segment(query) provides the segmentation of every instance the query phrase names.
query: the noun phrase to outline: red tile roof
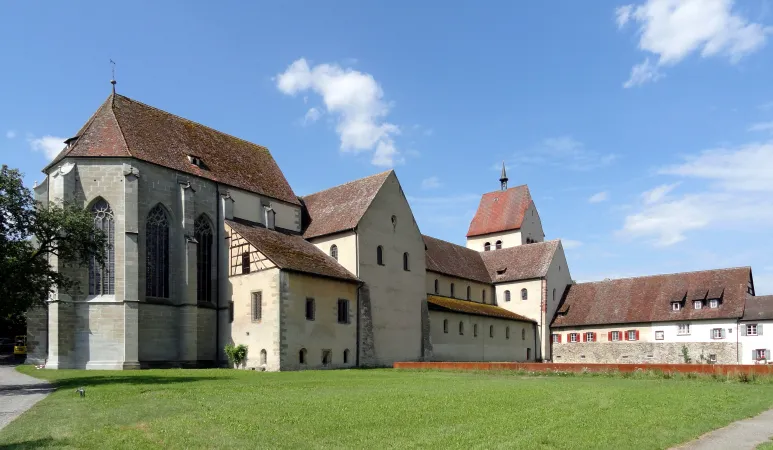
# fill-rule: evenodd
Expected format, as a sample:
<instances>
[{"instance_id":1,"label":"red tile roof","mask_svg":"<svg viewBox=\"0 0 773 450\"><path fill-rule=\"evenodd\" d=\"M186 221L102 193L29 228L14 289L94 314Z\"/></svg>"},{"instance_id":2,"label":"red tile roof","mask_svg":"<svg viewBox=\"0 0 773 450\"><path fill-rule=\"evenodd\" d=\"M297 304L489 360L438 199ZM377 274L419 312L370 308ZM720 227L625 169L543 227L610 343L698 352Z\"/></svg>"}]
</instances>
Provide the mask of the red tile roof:
<instances>
[{"instance_id":1,"label":"red tile roof","mask_svg":"<svg viewBox=\"0 0 773 450\"><path fill-rule=\"evenodd\" d=\"M734 268L618 279L576 284L569 287L551 326L558 327L691 320L712 319L736 319L742 317L747 297L747 284L751 276L751 269L747 267ZM720 306L715 309L706 307L696 310L689 299L702 296L707 291L722 294ZM688 300L680 311L671 311L671 301Z\"/></svg>"},{"instance_id":2,"label":"red tile roof","mask_svg":"<svg viewBox=\"0 0 773 450\"><path fill-rule=\"evenodd\" d=\"M300 198L305 208L304 229L304 235L307 239L355 229L383 184L394 171L390 170L331 188Z\"/></svg>"},{"instance_id":3,"label":"red tile roof","mask_svg":"<svg viewBox=\"0 0 773 450\"><path fill-rule=\"evenodd\" d=\"M226 224L256 248L277 266L282 269L289 270L339 279L346 281L356 282L358 279L334 259L300 236L284 234L278 231L270 230L264 227L233 220L225 220Z\"/></svg>"},{"instance_id":4,"label":"red tile roof","mask_svg":"<svg viewBox=\"0 0 773 450\"><path fill-rule=\"evenodd\" d=\"M296 205L300 203L268 149L117 94L110 96L77 134L77 140L57 156L47 168L66 157L131 157L276 199ZM196 156L201 159L206 168L201 168L189 162L188 155Z\"/></svg>"},{"instance_id":5,"label":"red tile roof","mask_svg":"<svg viewBox=\"0 0 773 450\"><path fill-rule=\"evenodd\" d=\"M773 320L773 295L766 296L751 296L747 298L742 320Z\"/></svg>"},{"instance_id":6,"label":"red tile roof","mask_svg":"<svg viewBox=\"0 0 773 450\"><path fill-rule=\"evenodd\" d=\"M423 237L426 249L426 270L456 277L484 283L491 283L491 279L488 271L479 252L445 241L424 235Z\"/></svg>"},{"instance_id":7,"label":"red tile roof","mask_svg":"<svg viewBox=\"0 0 773 450\"><path fill-rule=\"evenodd\" d=\"M511 230L516 230L521 228L526 211L533 202L527 185L522 185L502 191L496 191L487 193L482 196L479 206L467 233L467 237L470 237Z\"/></svg>"},{"instance_id":8,"label":"red tile roof","mask_svg":"<svg viewBox=\"0 0 773 450\"><path fill-rule=\"evenodd\" d=\"M528 244L480 253L491 279L496 283L538 278L546 276L554 255L560 244L560 239L545 242Z\"/></svg>"},{"instance_id":9,"label":"red tile roof","mask_svg":"<svg viewBox=\"0 0 773 450\"><path fill-rule=\"evenodd\" d=\"M427 298L429 310L433 310L446 311L505 319L536 323L535 321L497 306L464 300L455 299L434 295L428 295Z\"/></svg>"}]
</instances>

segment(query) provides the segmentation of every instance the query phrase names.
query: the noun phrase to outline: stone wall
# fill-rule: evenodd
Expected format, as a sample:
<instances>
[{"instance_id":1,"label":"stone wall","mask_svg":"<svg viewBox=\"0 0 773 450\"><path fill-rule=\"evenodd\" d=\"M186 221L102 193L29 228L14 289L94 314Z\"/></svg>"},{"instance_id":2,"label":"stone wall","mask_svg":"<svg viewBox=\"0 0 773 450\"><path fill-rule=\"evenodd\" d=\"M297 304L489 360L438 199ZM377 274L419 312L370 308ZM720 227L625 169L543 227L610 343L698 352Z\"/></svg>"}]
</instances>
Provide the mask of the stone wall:
<instances>
[{"instance_id":1,"label":"stone wall","mask_svg":"<svg viewBox=\"0 0 773 450\"><path fill-rule=\"evenodd\" d=\"M178 307L168 305L139 302L139 358L140 362L178 361Z\"/></svg>"},{"instance_id":2,"label":"stone wall","mask_svg":"<svg viewBox=\"0 0 773 450\"><path fill-rule=\"evenodd\" d=\"M683 346L687 347L689 356L694 364L700 361L701 353L706 359L712 354L716 355L716 364L737 364L737 347L735 343L724 342L690 343L634 342L598 342L590 343L584 342L582 343L571 343L553 344L554 363L599 363L616 364L627 363L680 364L684 363Z\"/></svg>"},{"instance_id":3,"label":"stone wall","mask_svg":"<svg viewBox=\"0 0 773 450\"><path fill-rule=\"evenodd\" d=\"M34 364L44 364L48 357L48 310L44 307L40 307L29 310L26 315L27 323L27 363Z\"/></svg>"}]
</instances>

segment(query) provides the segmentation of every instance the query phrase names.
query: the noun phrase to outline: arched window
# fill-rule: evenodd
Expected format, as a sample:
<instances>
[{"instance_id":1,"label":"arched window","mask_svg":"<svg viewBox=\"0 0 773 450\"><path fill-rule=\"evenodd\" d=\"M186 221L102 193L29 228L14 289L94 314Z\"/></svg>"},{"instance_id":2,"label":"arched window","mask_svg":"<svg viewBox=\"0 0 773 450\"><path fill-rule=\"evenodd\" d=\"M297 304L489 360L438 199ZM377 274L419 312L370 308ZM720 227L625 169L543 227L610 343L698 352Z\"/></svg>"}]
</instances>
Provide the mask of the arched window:
<instances>
[{"instance_id":1,"label":"arched window","mask_svg":"<svg viewBox=\"0 0 773 450\"><path fill-rule=\"evenodd\" d=\"M302 348L299 352L299 363L302 364L306 364L306 354L307 352L305 348Z\"/></svg>"},{"instance_id":2,"label":"arched window","mask_svg":"<svg viewBox=\"0 0 773 450\"><path fill-rule=\"evenodd\" d=\"M496 241L495 246L496 249L501 249L502 247L502 242L503 241L500 240Z\"/></svg>"},{"instance_id":3,"label":"arched window","mask_svg":"<svg viewBox=\"0 0 773 450\"><path fill-rule=\"evenodd\" d=\"M448 333L448 321L446 318L443 322L443 329L444 333Z\"/></svg>"},{"instance_id":4,"label":"arched window","mask_svg":"<svg viewBox=\"0 0 773 450\"><path fill-rule=\"evenodd\" d=\"M330 256L336 260L338 260L338 249L336 245L335 244L330 247Z\"/></svg>"},{"instance_id":5,"label":"arched window","mask_svg":"<svg viewBox=\"0 0 773 450\"><path fill-rule=\"evenodd\" d=\"M246 274L250 273L251 266L250 261L250 255L249 251L245 251L241 256L242 262L241 261L242 267L242 274Z\"/></svg>"},{"instance_id":6,"label":"arched window","mask_svg":"<svg viewBox=\"0 0 773 450\"><path fill-rule=\"evenodd\" d=\"M454 283L451 283L450 286L450 296L453 298L455 294L455 287Z\"/></svg>"},{"instance_id":7,"label":"arched window","mask_svg":"<svg viewBox=\"0 0 773 450\"><path fill-rule=\"evenodd\" d=\"M101 265L93 255L89 260L89 295L111 295L115 293L114 273L115 267L114 229L115 229L113 212L109 204L104 199L100 199L94 203L91 209L94 222L94 227L104 233L106 239L105 244L105 260Z\"/></svg>"},{"instance_id":8,"label":"arched window","mask_svg":"<svg viewBox=\"0 0 773 450\"><path fill-rule=\"evenodd\" d=\"M403 265L404 271L408 271L410 270L409 265L409 253L405 252L403 255Z\"/></svg>"},{"instance_id":9,"label":"arched window","mask_svg":"<svg viewBox=\"0 0 773 450\"><path fill-rule=\"evenodd\" d=\"M380 265L384 265L383 254L383 247L379 245L377 248L377 264Z\"/></svg>"},{"instance_id":10,"label":"arched window","mask_svg":"<svg viewBox=\"0 0 773 450\"><path fill-rule=\"evenodd\" d=\"M511 299L510 291L508 290L507 289L504 293L505 297L505 302L509 302Z\"/></svg>"},{"instance_id":11,"label":"arched window","mask_svg":"<svg viewBox=\"0 0 773 450\"><path fill-rule=\"evenodd\" d=\"M214 232L210 220L204 215L200 215L194 224L194 235L198 244L196 252L197 262L197 301L202 302L212 302L212 248Z\"/></svg>"},{"instance_id":12,"label":"arched window","mask_svg":"<svg viewBox=\"0 0 773 450\"><path fill-rule=\"evenodd\" d=\"M485 303L486 303L486 291L484 288L482 291L482 302Z\"/></svg>"},{"instance_id":13,"label":"arched window","mask_svg":"<svg viewBox=\"0 0 773 450\"><path fill-rule=\"evenodd\" d=\"M479 325L475 324L473 326L473 331L474 337L477 337L478 335L478 326Z\"/></svg>"},{"instance_id":14,"label":"arched window","mask_svg":"<svg viewBox=\"0 0 773 450\"><path fill-rule=\"evenodd\" d=\"M471 300L471 287L469 286L467 286L466 295L467 300Z\"/></svg>"},{"instance_id":15,"label":"arched window","mask_svg":"<svg viewBox=\"0 0 773 450\"><path fill-rule=\"evenodd\" d=\"M494 336L494 328L492 324L490 327L490 338L493 338Z\"/></svg>"},{"instance_id":16,"label":"arched window","mask_svg":"<svg viewBox=\"0 0 773 450\"><path fill-rule=\"evenodd\" d=\"M262 349L260 353L260 363L261 365L265 365L267 362L267 351L264 349Z\"/></svg>"},{"instance_id":17,"label":"arched window","mask_svg":"<svg viewBox=\"0 0 773 450\"><path fill-rule=\"evenodd\" d=\"M440 280L436 279L434 281L434 292L435 294L439 294L439 281Z\"/></svg>"},{"instance_id":18,"label":"arched window","mask_svg":"<svg viewBox=\"0 0 773 450\"><path fill-rule=\"evenodd\" d=\"M484 245L484 251L490 251L491 244L489 242L485 242Z\"/></svg>"},{"instance_id":19,"label":"arched window","mask_svg":"<svg viewBox=\"0 0 773 450\"><path fill-rule=\"evenodd\" d=\"M526 328L522 329L522 340L526 340L526 329L524 329Z\"/></svg>"},{"instance_id":20,"label":"arched window","mask_svg":"<svg viewBox=\"0 0 773 450\"><path fill-rule=\"evenodd\" d=\"M345 349L343 353L343 362L344 364L348 364L349 360L349 350L347 349Z\"/></svg>"},{"instance_id":21,"label":"arched window","mask_svg":"<svg viewBox=\"0 0 773 450\"><path fill-rule=\"evenodd\" d=\"M464 333L464 324L461 320L459 323L459 335L463 335Z\"/></svg>"},{"instance_id":22,"label":"arched window","mask_svg":"<svg viewBox=\"0 0 773 450\"><path fill-rule=\"evenodd\" d=\"M167 215L161 205L157 205L149 212L146 223L146 294L149 297L164 298L169 298L169 223Z\"/></svg>"},{"instance_id":23,"label":"arched window","mask_svg":"<svg viewBox=\"0 0 773 450\"><path fill-rule=\"evenodd\" d=\"M527 300L528 298L528 292L526 288L522 288L524 289L521 289L521 296L522 300Z\"/></svg>"},{"instance_id":24,"label":"arched window","mask_svg":"<svg viewBox=\"0 0 773 450\"><path fill-rule=\"evenodd\" d=\"M506 328L506 339L510 339L510 330L509 326L507 327Z\"/></svg>"}]
</instances>

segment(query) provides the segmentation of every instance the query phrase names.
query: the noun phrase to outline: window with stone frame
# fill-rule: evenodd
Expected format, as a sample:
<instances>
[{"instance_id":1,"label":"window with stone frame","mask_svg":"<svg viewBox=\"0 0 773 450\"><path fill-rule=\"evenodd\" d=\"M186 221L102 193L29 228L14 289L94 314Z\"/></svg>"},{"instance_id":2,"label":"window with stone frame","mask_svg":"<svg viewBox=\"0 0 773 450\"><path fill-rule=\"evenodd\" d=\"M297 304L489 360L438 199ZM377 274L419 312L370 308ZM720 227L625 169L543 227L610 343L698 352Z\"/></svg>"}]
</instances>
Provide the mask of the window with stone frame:
<instances>
[{"instance_id":1,"label":"window with stone frame","mask_svg":"<svg viewBox=\"0 0 773 450\"><path fill-rule=\"evenodd\" d=\"M715 354L709 354L708 356L708 360L710 364L716 364L717 362L717 355Z\"/></svg>"},{"instance_id":2,"label":"window with stone frame","mask_svg":"<svg viewBox=\"0 0 773 450\"><path fill-rule=\"evenodd\" d=\"M528 298L528 292L526 288L522 288L524 289L521 289L521 296L522 300L527 300Z\"/></svg>"},{"instance_id":3,"label":"window with stone frame","mask_svg":"<svg viewBox=\"0 0 773 450\"><path fill-rule=\"evenodd\" d=\"M115 224L113 212L108 202L101 198L92 205L91 210L93 217L94 227L104 233L106 239L104 253L104 261L101 265L95 256L89 257L89 295L115 295L115 248L114 244L115 238Z\"/></svg>"},{"instance_id":4,"label":"window with stone frame","mask_svg":"<svg viewBox=\"0 0 773 450\"><path fill-rule=\"evenodd\" d=\"M509 302L511 299L511 294L509 290L505 290L504 294L505 298L505 302Z\"/></svg>"},{"instance_id":5,"label":"window with stone frame","mask_svg":"<svg viewBox=\"0 0 773 450\"><path fill-rule=\"evenodd\" d=\"M338 249L337 245L333 244L330 248L330 256L336 260L338 260Z\"/></svg>"},{"instance_id":6,"label":"window with stone frame","mask_svg":"<svg viewBox=\"0 0 773 450\"><path fill-rule=\"evenodd\" d=\"M343 299L338 299L338 323L343 324L349 324L350 322L349 304L349 300Z\"/></svg>"},{"instance_id":7,"label":"window with stone frame","mask_svg":"<svg viewBox=\"0 0 773 450\"><path fill-rule=\"evenodd\" d=\"M197 301L211 303L213 286L212 279L213 257L212 246L213 248L214 234L212 224L206 216L202 214L198 218L194 224L194 237L198 243L196 248L197 288Z\"/></svg>"},{"instance_id":8,"label":"window with stone frame","mask_svg":"<svg viewBox=\"0 0 773 450\"><path fill-rule=\"evenodd\" d=\"M345 349L343 353L343 362L344 364L348 364L349 362L349 356L350 352L349 349Z\"/></svg>"},{"instance_id":9,"label":"window with stone frame","mask_svg":"<svg viewBox=\"0 0 773 450\"><path fill-rule=\"evenodd\" d=\"M593 332L586 332L585 335L585 341L588 342L594 342L595 340L595 333Z\"/></svg>"},{"instance_id":10,"label":"window with stone frame","mask_svg":"<svg viewBox=\"0 0 773 450\"><path fill-rule=\"evenodd\" d=\"M263 348L260 352L260 365L266 365L267 361L267 351L264 349Z\"/></svg>"},{"instance_id":11,"label":"window with stone frame","mask_svg":"<svg viewBox=\"0 0 773 450\"><path fill-rule=\"evenodd\" d=\"M475 324L473 326L473 337L477 337L478 335L478 326L479 325Z\"/></svg>"},{"instance_id":12,"label":"window with stone frame","mask_svg":"<svg viewBox=\"0 0 773 450\"><path fill-rule=\"evenodd\" d=\"M526 340L526 329L524 328L521 333L522 340Z\"/></svg>"},{"instance_id":13,"label":"window with stone frame","mask_svg":"<svg viewBox=\"0 0 773 450\"><path fill-rule=\"evenodd\" d=\"M157 205L149 211L146 222L146 296L157 298L169 298L169 221L166 213L161 205Z\"/></svg>"},{"instance_id":14,"label":"window with stone frame","mask_svg":"<svg viewBox=\"0 0 773 450\"><path fill-rule=\"evenodd\" d=\"M262 291L251 292L251 312L252 322L260 322L262 319Z\"/></svg>"},{"instance_id":15,"label":"window with stone frame","mask_svg":"<svg viewBox=\"0 0 773 450\"><path fill-rule=\"evenodd\" d=\"M332 361L332 350L328 349L323 349L322 352L322 365L326 367L330 365Z\"/></svg>"}]
</instances>

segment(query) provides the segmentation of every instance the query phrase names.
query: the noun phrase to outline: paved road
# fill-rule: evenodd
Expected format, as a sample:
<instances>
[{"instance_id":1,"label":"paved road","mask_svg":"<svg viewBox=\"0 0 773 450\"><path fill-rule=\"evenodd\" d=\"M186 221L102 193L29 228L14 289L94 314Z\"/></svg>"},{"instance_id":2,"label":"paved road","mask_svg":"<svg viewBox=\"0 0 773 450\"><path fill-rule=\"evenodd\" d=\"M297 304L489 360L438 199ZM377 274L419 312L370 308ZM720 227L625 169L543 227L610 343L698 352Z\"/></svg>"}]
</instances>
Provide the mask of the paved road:
<instances>
[{"instance_id":1,"label":"paved road","mask_svg":"<svg viewBox=\"0 0 773 450\"><path fill-rule=\"evenodd\" d=\"M708 433L696 440L678 447L677 450L724 450L728 449L741 450L753 450L760 444L769 440L773 435L773 410L769 410L755 417L735 422L723 428Z\"/></svg>"},{"instance_id":2,"label":"paved road","mask_svg":"<svg viewBox=\"0 0 773 450\"><path fill-rule=\"evenodd\" d=\"M48 383L17 372L14 365L0 365L0 430L14 419L50 393L54 390Z\"/></svg>"}]
</instances>

